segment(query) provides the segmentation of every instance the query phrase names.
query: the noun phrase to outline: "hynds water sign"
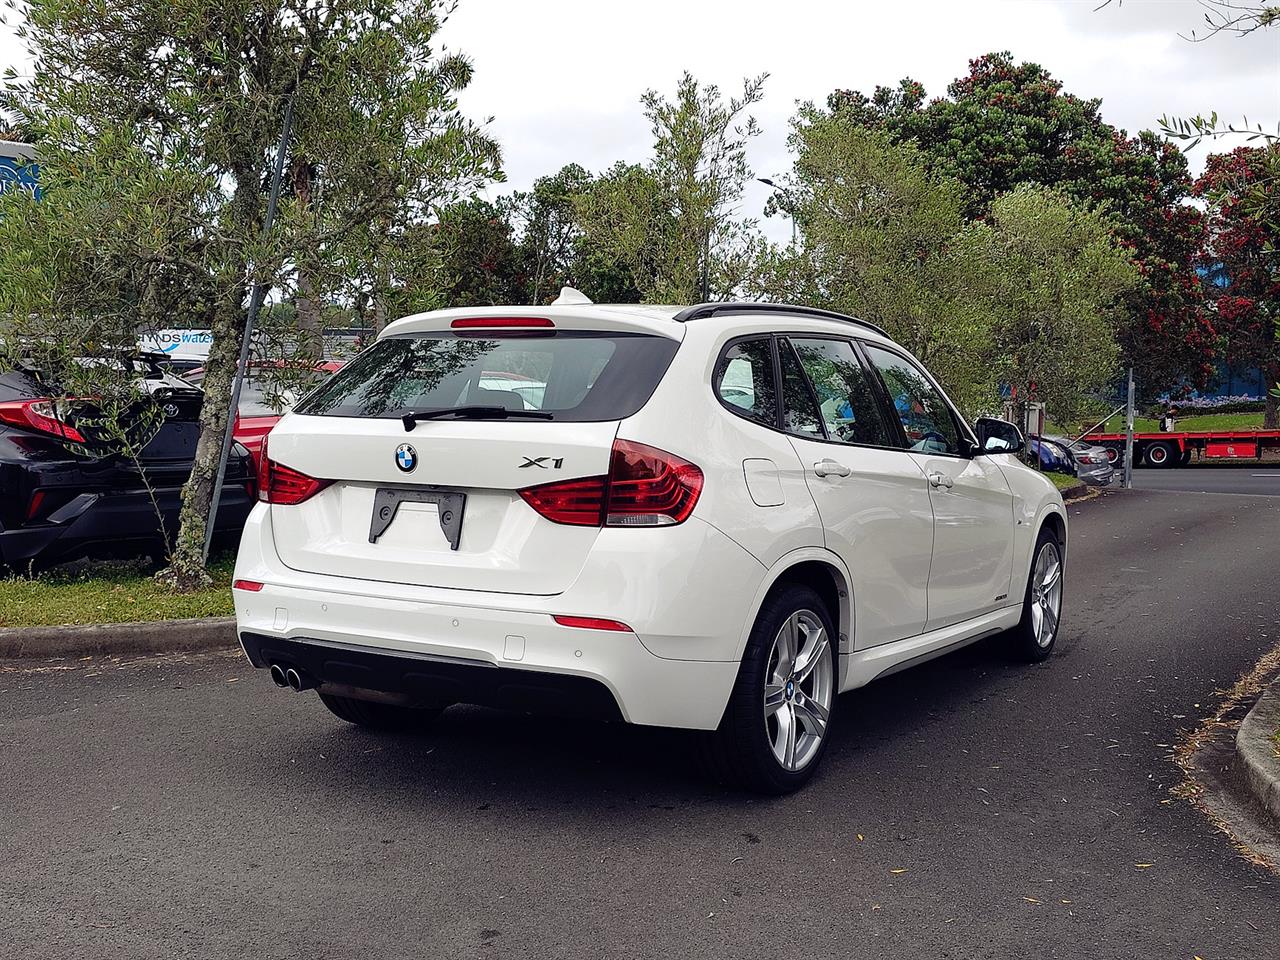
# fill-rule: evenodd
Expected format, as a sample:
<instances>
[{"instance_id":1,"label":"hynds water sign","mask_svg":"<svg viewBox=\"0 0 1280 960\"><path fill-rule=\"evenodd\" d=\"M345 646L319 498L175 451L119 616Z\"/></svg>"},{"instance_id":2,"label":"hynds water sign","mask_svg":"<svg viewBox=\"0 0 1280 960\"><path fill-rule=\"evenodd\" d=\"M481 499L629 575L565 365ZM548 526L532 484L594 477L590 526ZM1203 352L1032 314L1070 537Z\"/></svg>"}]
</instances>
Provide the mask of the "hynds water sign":
<instances>
[{"instance_id":1,"label":"hynds water sign","mask_svg":"<svg viewBox=\"0 0 1280 960\"><path fill-rule=\"evenodd\" d=\"M206 329L166 329L158 331L155 335L143 338L140 343L141 349L167 354L177 359L186 359L203 360L207 358L212 340L212 332Z\"/></svg>"},{"instance_id":2,"label":"hynds water sign","mask_svg":"<svg viewBox=\"0 0 1280 960\"><path fill-rule=\"evenodd\" d=\"M7 141L0 141L0 195L13 190L23 190L39 200L40 192L37 178L38 168L34 162L34 150L30 145Z\"/></svg>"}]
</instances>

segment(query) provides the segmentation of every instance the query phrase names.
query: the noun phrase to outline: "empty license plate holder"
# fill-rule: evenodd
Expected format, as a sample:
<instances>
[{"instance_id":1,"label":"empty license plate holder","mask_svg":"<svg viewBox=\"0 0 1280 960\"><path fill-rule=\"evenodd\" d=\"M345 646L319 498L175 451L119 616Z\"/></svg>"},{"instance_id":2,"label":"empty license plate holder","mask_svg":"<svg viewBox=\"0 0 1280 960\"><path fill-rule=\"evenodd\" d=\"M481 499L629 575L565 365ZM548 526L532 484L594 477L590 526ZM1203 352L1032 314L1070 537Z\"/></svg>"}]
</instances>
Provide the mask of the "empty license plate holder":
<instances>
[{"instance_id":1,"label":"empty license plate holder","mask_svg":"<svg viewBox=\"0 0 1280 960\"><path fill-rule=\"evenodd\" d=\"M424 489L378 488L375 493L369 536L369 543L375 543L384 534L394 520L400 504L405 502L432 503L437 505L440 526L453 551L458 551L467 494L451 491Z\"/></svg>"}]
</instances>

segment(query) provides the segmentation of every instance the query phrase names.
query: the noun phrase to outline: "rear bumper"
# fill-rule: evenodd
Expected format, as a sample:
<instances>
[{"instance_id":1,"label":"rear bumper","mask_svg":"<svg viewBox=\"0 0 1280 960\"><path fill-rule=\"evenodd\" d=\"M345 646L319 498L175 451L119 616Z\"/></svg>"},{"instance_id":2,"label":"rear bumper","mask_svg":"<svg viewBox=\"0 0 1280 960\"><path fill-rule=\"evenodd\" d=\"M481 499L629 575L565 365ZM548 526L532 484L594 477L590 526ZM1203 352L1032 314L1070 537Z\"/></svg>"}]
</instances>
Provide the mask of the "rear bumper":
<instances>
[{"instance_id":1,"label":"rear bumper","mask_svg":"<svg viewBox=\"0 0 1280 960\"><path fill-rule=\"evenodd\" d=\"M291 571L275 556L269 510L256 509L247 521L234 576L263 583L261 591L235 591L237 626L246 652L258 667L268 665L261 652L283 641L312 664L329 648L392 659L377 662L363 689L376 693L405 693L401 658L432 663L450 663L447 701L485 703L508 702L510 687L558 690L566 685L591 702L580 681L607 691L620 717L630 723L693 729L714 729L719 723L738 671L752 599L765 574L760 564L712 528L694 521L663 531L617 530L631 555L623 559L612 554L605 536L572 588L557 596L502 594L403 585ZM554 621L554 614L617 618L635 632L569 628ZM640 537L669 534L667 551L636 550ZM578 712L574 705L538 695L539 705L567 713Z\"/></svg>"},{"instance_id":2,"label":"rear bumper","mask_svg":"<svg viewBox=\"0 0 1280 960\"><path fill-rule=\"evenodd\" d=\"M244 650L255 667L266 668L273 664L297 668L314 680L322 692L384 694L398 702L416 706L434 706L465 702L508 709L535 711L605 720L624 719L613 693L598 680L574 675L516 669L483 662L441 658L423 654L393 653L305 638L285 639L252 633L240 634Z\"/></svg>"},{"instance_id":3,"label":"rear bumper","mask_svg":"<svg viewBox=\"0 0 1280 960\"><path fill-rule=\"evenodd\" d=\"M163 542L155 507L145 491L86 493L51 514L47 522L0 531L0 562L15 568L33 563L44 564L90 554L118 555L137 550L140 545ZM233 533L241 529L255 502L244 487L230 482L224 487L214 532ZM170 538L177 530L181 493L179 488L156 490L156 498Z\"/></svg>"},{"instance_id":4,"label":"rear bumper","mask_svg":"<svg viewBox=\"0 0 1280 960\"><path fill-rule=\"evenodd\" d=\"M1106 485L1110 483L1115 473L1115 469L1111 464L1093 465L1077 464L1077 478L1088 485Z\"/></svg>"},{"instance_id":5,"label":"rear bumper","mask_svg":"<svg viewBox=\"0 0 1280 960\"><path fill-rule=\"evenodd\" d=\"M563 627L548 614L448 604L405 601L267 584L258 592L235 591L238 630L243 648L256 667L267 667L272 662L304 666L323 681L358 688L348 694L420 694L431 702L456 702L545 708L556 713L615 716L632 723L695 729L714 729L718 725L737 673L736 662L670 660L652 655L634 633ZM600 710L600 692L613 706ZM511 695L516 688L524 688L525 694Z\"/></svg>"}]
</instances>

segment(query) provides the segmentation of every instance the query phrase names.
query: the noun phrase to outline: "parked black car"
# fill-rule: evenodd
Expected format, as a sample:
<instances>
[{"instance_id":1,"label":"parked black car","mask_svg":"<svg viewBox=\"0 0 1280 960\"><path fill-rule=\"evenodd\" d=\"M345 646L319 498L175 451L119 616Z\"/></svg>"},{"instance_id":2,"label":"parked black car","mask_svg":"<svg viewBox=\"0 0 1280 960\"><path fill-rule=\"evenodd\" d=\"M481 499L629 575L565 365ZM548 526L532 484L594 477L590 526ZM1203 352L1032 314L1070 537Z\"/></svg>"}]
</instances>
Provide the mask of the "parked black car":
<instances>
[{"instance_id":1,"label":"parked black car","mask_svg":"<svg viewBox=\"0 0 1280 960\"><path fill-rule=\"evenodd\" d=\"M161 523L143 480L150 482L170 541L177 530L181 488L190 473L199 431L198 421L203 395L200 390L161 369L153 357L128 358L165 417L141 451L137 465L128 457L102 453L91 433L92 401L77 401L59 406L49 399L51 391L33 371L18 369L0 374L0 568L21 569L39 567L84 556L164 555ZM214 535L237 536L257 496L251 459L237 443L230 460Z\"/></svg>"}]
</instances>

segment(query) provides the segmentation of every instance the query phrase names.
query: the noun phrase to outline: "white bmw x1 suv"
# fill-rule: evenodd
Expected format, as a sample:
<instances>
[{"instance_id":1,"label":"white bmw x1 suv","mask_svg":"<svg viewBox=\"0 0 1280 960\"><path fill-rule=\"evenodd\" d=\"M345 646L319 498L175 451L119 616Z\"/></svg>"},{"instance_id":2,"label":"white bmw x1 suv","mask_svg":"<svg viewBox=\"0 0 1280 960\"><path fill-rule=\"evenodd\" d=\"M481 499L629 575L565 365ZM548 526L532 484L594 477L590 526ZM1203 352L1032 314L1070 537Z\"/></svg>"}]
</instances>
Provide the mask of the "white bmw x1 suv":
<instances>
[{"instance_id":1,"label":"white bmw x1 suv","mask_svg":"<svg viewBox=\"0 0 1280 960\"><path fill-rule=\"evenodd\" d=\"M262 452L258 503L245 528L234 573L238 631L245 653L280 686L314 690L337 717L363 726L401 729L426 723L451 703L490 704L704 731L720 773L750 789L778 793L796 789L814 773L838 716L837 694L998 632L1028 661L1048 657L1059 629L1068 524L1055 486L1014 457L1023 440L1013 424L983 419L971 430L927 370L877 328L849 317L798 306L720 302L685 308L558 303L554 306L449 309L404 318L279 422Z\"/></svg>"}]
</instances>

